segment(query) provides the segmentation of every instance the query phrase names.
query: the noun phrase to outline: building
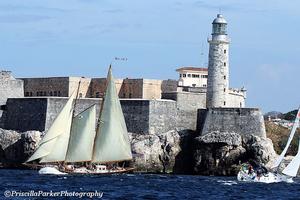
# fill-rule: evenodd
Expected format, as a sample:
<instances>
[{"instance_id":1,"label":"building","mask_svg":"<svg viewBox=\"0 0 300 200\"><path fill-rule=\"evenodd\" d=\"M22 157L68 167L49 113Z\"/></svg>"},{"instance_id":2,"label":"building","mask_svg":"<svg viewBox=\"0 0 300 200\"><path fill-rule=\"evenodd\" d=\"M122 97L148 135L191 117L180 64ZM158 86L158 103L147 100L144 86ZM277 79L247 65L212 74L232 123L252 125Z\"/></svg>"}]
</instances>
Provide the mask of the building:
<instances>
[{"instance_id":1,"label":"building","mask_svg":"<svg viewBox=\"0 0 300 200\"><path fill-rule=\"evenodd\" d=\"M5 105L8 98L20 97L24 97L23 82L22 80L15 79L10 71L0 71L0 106Z\"/></svg>"},{"instance_id":2,"label":"building","mask_svg":"<svg viewBox=\"0 0 300 200\"><path fill-rule=\"evenodd\" d=\"M74 77L49 77L47 78L23 78L24 84L24 88L25 96L31 97L44 96L56 96L67 97L71 95L73 91L79 90L79 98L99 98L103 97L106 85L106 78L96 78ZM131 79L128 78L124 79L115 79L116 87L120 98L127 98L150 99L161 99L161 93L168 91L176 91L177 87L177 81L173 80L165 80L143 79Z\"/></svg>"},{"instance_id":3,"label":"building","mask_svg":"<svg viewBox=\"0 0 300 200\"><path fill-rule=\"evenodd\" d=\"M244 88L238 89L233 89L229 88L229 48L230 40L227 34L227 22L221 14L218 14L214 20L212 24L212 37L208 39L209 47L208 68L207 91L206 100L206 104L208 108L219 107L245 107L246 90Z\"/></svg>"},{"instance_id":4,"label":"building","mask_svg":"<svg viewBox=\"0 0 300 200\"><path fill-rule=\"evenodd\" d=\"M183 87L207 87L208 68L188 67L182 67L175 70L179 73L179 77L178 86Z\"/></svg>"},{"instance_id":5,"label":"building","mask_svg":"<svg viewBox=\"0 0 300 200\"><path fill-rule=\"evenodd\" d=\"M6 110L6 102L8 98L24 97L23 82L22 80L15 79L12 75L10 71L0 71L0 128L3 124L3 123L1 119L3 112L3 110Z\"/></svg>"}]
</instances>

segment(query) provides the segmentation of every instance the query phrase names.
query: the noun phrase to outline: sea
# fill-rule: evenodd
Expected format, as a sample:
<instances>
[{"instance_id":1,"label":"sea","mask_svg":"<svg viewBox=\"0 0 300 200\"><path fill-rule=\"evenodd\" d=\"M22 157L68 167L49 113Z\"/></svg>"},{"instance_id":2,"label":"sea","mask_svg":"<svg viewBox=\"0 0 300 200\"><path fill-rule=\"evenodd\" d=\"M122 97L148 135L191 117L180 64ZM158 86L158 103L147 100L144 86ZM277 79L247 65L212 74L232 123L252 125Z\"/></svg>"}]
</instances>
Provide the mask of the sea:
<instances>
[{"instance_id":1,"label":"sea","mask_svg":"<svg viewBox=\"0 0 300 200\"><path fill-rule=\"evenodd\" d=\"M37 171L33 170L12 170L0 169L0 199L94 199L121 199L119 200L149 199L237 199L300 199L300 179L296 178L293 183L274 183L270 184L260 183L252 183L238 182L235 177L198 176L184 175L136 174L102 175L39 175Z\"/></svg>"}]
</instances>

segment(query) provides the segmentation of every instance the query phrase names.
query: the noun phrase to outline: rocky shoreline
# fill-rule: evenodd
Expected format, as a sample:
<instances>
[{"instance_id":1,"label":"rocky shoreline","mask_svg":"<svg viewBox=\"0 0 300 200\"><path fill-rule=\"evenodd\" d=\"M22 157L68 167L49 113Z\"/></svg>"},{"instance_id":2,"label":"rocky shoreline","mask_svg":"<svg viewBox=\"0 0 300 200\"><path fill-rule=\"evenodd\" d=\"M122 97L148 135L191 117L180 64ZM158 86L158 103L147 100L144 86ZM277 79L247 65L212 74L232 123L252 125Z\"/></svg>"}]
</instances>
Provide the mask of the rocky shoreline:
<instances>
[{"instance_id":1,"label":"rocky shoreline","mask_svg":"<svg viewBox=\"0 0 300 200\"><path fill-rule=\"evenodd\" d=\"M165 173L184 174L207 175L218 175L227 176L236 175L240 164L250 160L267 165L277 157L271 140L267 138L263 138L252 135L245 137L236 133L218 132L213 132L200 137L195 131L189 130L180 131L172 130L165 133L157 134L147 134L129 133L134 159L130 164L136 169L135 172L148 173ZM4 168L23 168L22 163L33 153L42 137L44 132L33 131L29 131L21 133L15 131L0 129L0 162Z\"/></svg>"}]
</instances>

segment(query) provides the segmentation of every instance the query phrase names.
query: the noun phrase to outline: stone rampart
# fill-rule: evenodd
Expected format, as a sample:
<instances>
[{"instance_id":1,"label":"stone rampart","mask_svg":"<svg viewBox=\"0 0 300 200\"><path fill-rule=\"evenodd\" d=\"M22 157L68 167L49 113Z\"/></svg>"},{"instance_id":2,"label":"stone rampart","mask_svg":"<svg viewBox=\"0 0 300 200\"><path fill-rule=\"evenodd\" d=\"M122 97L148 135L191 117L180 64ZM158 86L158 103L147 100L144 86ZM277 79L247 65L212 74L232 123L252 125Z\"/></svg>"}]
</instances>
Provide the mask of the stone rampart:
<instances>
[{"instance_id":1,"label":"stone rampart","mask_svg":"<svg viewBox=\"0 0 300 200\"><path fill-rule=\"evenodd\" d=\"M198 110L198 119L197 130L203 135L214 132L232 132L237 133L243 136L250 136L251 134L259 137L266 138L265 126L263 116L261 112L258 108L211 108L204 110L202 109Z\"/></svg>"},{"instance_id":2,"label":"stone rampart","mask_svg":"<svg viewBox=\"0 0 300 200\"><path fill-rule=\"evenodd\" d=\"M121 103L128 131L142 134L155 133L157 134L166 132L175 128L177 125L178 116L177 115L176 102L171 100L154 100L132 99L121 99ZM5 129L17 130L22 132L32 130L47 131L67 101L67 98L63 97L52 97L50 98L44 97L38 98L13 98L8 100L7 105L7 115L4 126ZM91 106L95 104L97 105L97 115L99 114L101 101L100 99L90 98L85 98L77 100L75 108L75 114L79 113ZM193 127L195 127L195 123L193 123Z\"/></svg>"}]
</instances>

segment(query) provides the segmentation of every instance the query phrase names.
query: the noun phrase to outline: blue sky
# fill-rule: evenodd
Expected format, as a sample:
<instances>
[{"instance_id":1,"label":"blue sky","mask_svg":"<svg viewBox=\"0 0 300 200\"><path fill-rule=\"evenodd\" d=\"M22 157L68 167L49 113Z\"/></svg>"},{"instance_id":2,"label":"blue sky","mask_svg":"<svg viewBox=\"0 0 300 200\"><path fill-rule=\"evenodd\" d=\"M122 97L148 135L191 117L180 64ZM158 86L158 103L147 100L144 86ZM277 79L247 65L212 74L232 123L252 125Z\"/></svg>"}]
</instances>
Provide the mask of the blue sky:
<instances>
[{"instance_id":1,"label":"blue sky","mask_svg":"<svg viewBox=\"0 0 300 200\"><path fill-rule=\"evenodd\" d=\"M212 21L220 10L229 23L228 32L232 42L230 48L230 87L237 87L245 86L248 90L247 107L260 107L265 112L273 110L288 111L297 107L300 103L299 83L296 82L300 73L300 41L298 35L300 28L299 24L300 14L299 10L300 2L296 0L247 0L187 0L183 1L175 0L154 0L150 1L142 0L35 0L0 0L0 7L0 65L2 69L11 70L16 77L75 76L104 77L109 64L114 57L128 57L127 62L115 62L114 67L114 73L116 77L122 78L129 77L134 78L177 79L176 67L190 65L201 66L206 64L208 51L207 38L210 34Z\"/></svg>"}]
</instances>

